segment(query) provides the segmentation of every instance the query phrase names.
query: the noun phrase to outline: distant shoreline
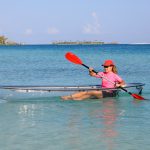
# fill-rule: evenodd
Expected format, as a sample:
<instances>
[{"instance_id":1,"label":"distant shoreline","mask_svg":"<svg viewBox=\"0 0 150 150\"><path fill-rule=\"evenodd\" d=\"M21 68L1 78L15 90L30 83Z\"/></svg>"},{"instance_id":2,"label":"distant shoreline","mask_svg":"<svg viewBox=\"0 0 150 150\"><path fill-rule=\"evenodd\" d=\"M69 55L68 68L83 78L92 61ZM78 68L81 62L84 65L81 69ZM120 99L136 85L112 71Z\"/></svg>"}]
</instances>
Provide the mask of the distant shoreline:
<instances>
[{"instance_id":1,"label":"distant shoreline","mask_svg":"<svg viewBox=\"0 0 150 150\"><path fill-rule=\"evenodd\" d=\"M96 40L92 41L84 41L86 40L80 41L70 41L72 40L68 41L56 41L48 43L39 43L33 44L17 42L12 41L8 40L8 38L2 35L0 35L0 46L14 46L21 45L19 46L26 45L112 45L110 44L114 45L112 44L117 45L149 45L150 43L135 43L137 42L133 43L120 43L115 41L111 42L105 42Z\"/></svg>"},{"instance_id":2,"label":"distant shoreline","mask_svg":"<svg viewBox=\"0 0 150 150\"><path fill-rule=\"evenodd\" d=\"M26 43L28 44L23 43L22 45L22 43L18 44L19 43L15 44L14 43L12 44L7 44L9 43L5 44L0 44L1 48L3 46L30 46L43 45L47 45L45 46L52 45L57 45L55 46L59 45L57 46L61 45L60 46L62 45L67 46L68 45L72 46L77 45L150 45L150 43L104 43L90 42L86 43L82 42L84 43L69 42L63 43L64 42L60 42L56 43L52 43L46 44L48 43L42 43L30 44Z\"/></svg>"},{"instance_id":3,"label":"distant shoreline","mask_svg":"<svg viewBox=\"0 0 150 150\"><path fill-rule=\"evenodd\" d=\"M28 44L22 43L17 43L13 42L13 43L8 42L4 44L0 44L0 46L1 46L5 45L3 46L7 45L5 46L9 45L7 46L12 45L97 45L112 44L120 44L118 43L113 42L111 43L99 42L95 42L90 41L86 42L55 42L49 43L45 44L47 43L43 44L37 44L39 43L35 44L30 44L26 43Z\"/></svg>"}]
</instances>

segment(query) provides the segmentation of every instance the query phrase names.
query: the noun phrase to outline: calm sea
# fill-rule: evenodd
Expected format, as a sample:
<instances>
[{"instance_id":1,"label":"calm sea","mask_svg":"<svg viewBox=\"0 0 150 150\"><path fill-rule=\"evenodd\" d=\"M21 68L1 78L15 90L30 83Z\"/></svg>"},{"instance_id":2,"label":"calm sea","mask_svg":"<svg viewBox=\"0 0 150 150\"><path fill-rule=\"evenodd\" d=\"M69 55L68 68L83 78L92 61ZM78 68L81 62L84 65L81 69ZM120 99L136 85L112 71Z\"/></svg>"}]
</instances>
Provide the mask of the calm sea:
<instances>
[{"instance_id":1,"label":"calm sea","mask_svg":"<svg viewBox=\"0 0 150 150\"><path fill-rule=\"evenodd\" d=\"M67 93L19 93L12 91L0 90L0 149L3 150L84 150L130 150L128 149L137 150L150 150L150 129L150 100L141 101L134 100L130 95L123 93L119 98L108 98L100 100L70 101L62 101L59 96ZM100 84L99 80L89 76L87 69L79 65L75 65L67 61L64 56L66 52L71 51L81 58L84 63L98 71L103 70L101 65L105 59L113 59L117 65L120 76L128 83L140 82L146 84L143 90L142 96L148 99L150 99L150 62L150 45L62 45L31 45L29 46L0 46L0 85L77 85Z\"/></svg>"}]
</instances>

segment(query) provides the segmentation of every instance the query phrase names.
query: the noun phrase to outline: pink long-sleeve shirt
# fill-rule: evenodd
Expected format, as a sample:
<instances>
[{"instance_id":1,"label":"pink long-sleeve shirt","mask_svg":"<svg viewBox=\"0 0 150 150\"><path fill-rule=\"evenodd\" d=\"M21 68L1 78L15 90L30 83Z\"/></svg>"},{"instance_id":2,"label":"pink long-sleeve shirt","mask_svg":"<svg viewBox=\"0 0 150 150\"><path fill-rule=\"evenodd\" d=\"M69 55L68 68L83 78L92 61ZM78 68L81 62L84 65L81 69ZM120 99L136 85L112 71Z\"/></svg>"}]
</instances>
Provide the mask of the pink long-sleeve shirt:
<instances>
[{"instance_id":1,"label":"pink long-sleeve shirt","mask_svg":"<svg viewBox=\"0 0 150 150\"><path fill-rule=\"evenodd\" d=\"M118 75L112 72L107 72L109 73L104 72L100 72L94 76L97 78L102 78L102 88L114 88L115 87L115 83L119 83L123 81L121 77ZM106 80L107 79L109 80Z\"/></svg>"}]
</instances>

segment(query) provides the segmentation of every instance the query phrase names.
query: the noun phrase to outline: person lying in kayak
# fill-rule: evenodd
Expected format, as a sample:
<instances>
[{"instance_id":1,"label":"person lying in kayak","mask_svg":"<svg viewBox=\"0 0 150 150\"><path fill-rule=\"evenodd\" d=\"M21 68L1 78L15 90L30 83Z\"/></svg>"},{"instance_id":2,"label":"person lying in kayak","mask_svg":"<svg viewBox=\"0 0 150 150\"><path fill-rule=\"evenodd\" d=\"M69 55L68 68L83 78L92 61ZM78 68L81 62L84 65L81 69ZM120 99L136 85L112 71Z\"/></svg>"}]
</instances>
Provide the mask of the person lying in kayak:
<instances>
[{"instance_id":1,"label":"person lying in kayak","mask_svg":"<svg viewBox=\"0 0 150 150\"><path fill-rule=\"evenodd\" d=\"M93 68L90 68L89 71L89 75L97 78L101 78L102 80L102 88L113 88L118 87L126 85L125 84L124 80L117 74L117 69L113 61L111 60L105 60L105 61L102 65L104 68L104 72L98 72L97 75L94 71L93 73ZM99 90L95 90L91 91L88 91L78 92L71 95L65 96L60 97L64 100L83 100L89 98L96 98L98 99L108 97L115 97L117 94L116 90L101 91Z\"/></svg>"}]
</instances>

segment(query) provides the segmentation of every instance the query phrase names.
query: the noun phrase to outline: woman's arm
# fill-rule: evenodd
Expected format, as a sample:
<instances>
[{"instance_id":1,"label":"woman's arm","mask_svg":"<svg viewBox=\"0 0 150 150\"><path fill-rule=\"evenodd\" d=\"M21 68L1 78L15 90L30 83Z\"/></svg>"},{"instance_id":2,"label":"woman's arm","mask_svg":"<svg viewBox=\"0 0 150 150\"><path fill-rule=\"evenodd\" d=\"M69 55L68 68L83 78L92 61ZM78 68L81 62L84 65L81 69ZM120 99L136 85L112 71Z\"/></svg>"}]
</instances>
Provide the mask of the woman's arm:
<instances>
[{"instance_id":1,"label":"woman's arm","mask_svg":"<svg viewBox=\"0 0 150 150\"><path fill-rule=\"evenodd\" d=\"M124 87L125 85L125 81L123 79L122 81L115 84L116 87Z\"/></svg>"}]
</instances>

